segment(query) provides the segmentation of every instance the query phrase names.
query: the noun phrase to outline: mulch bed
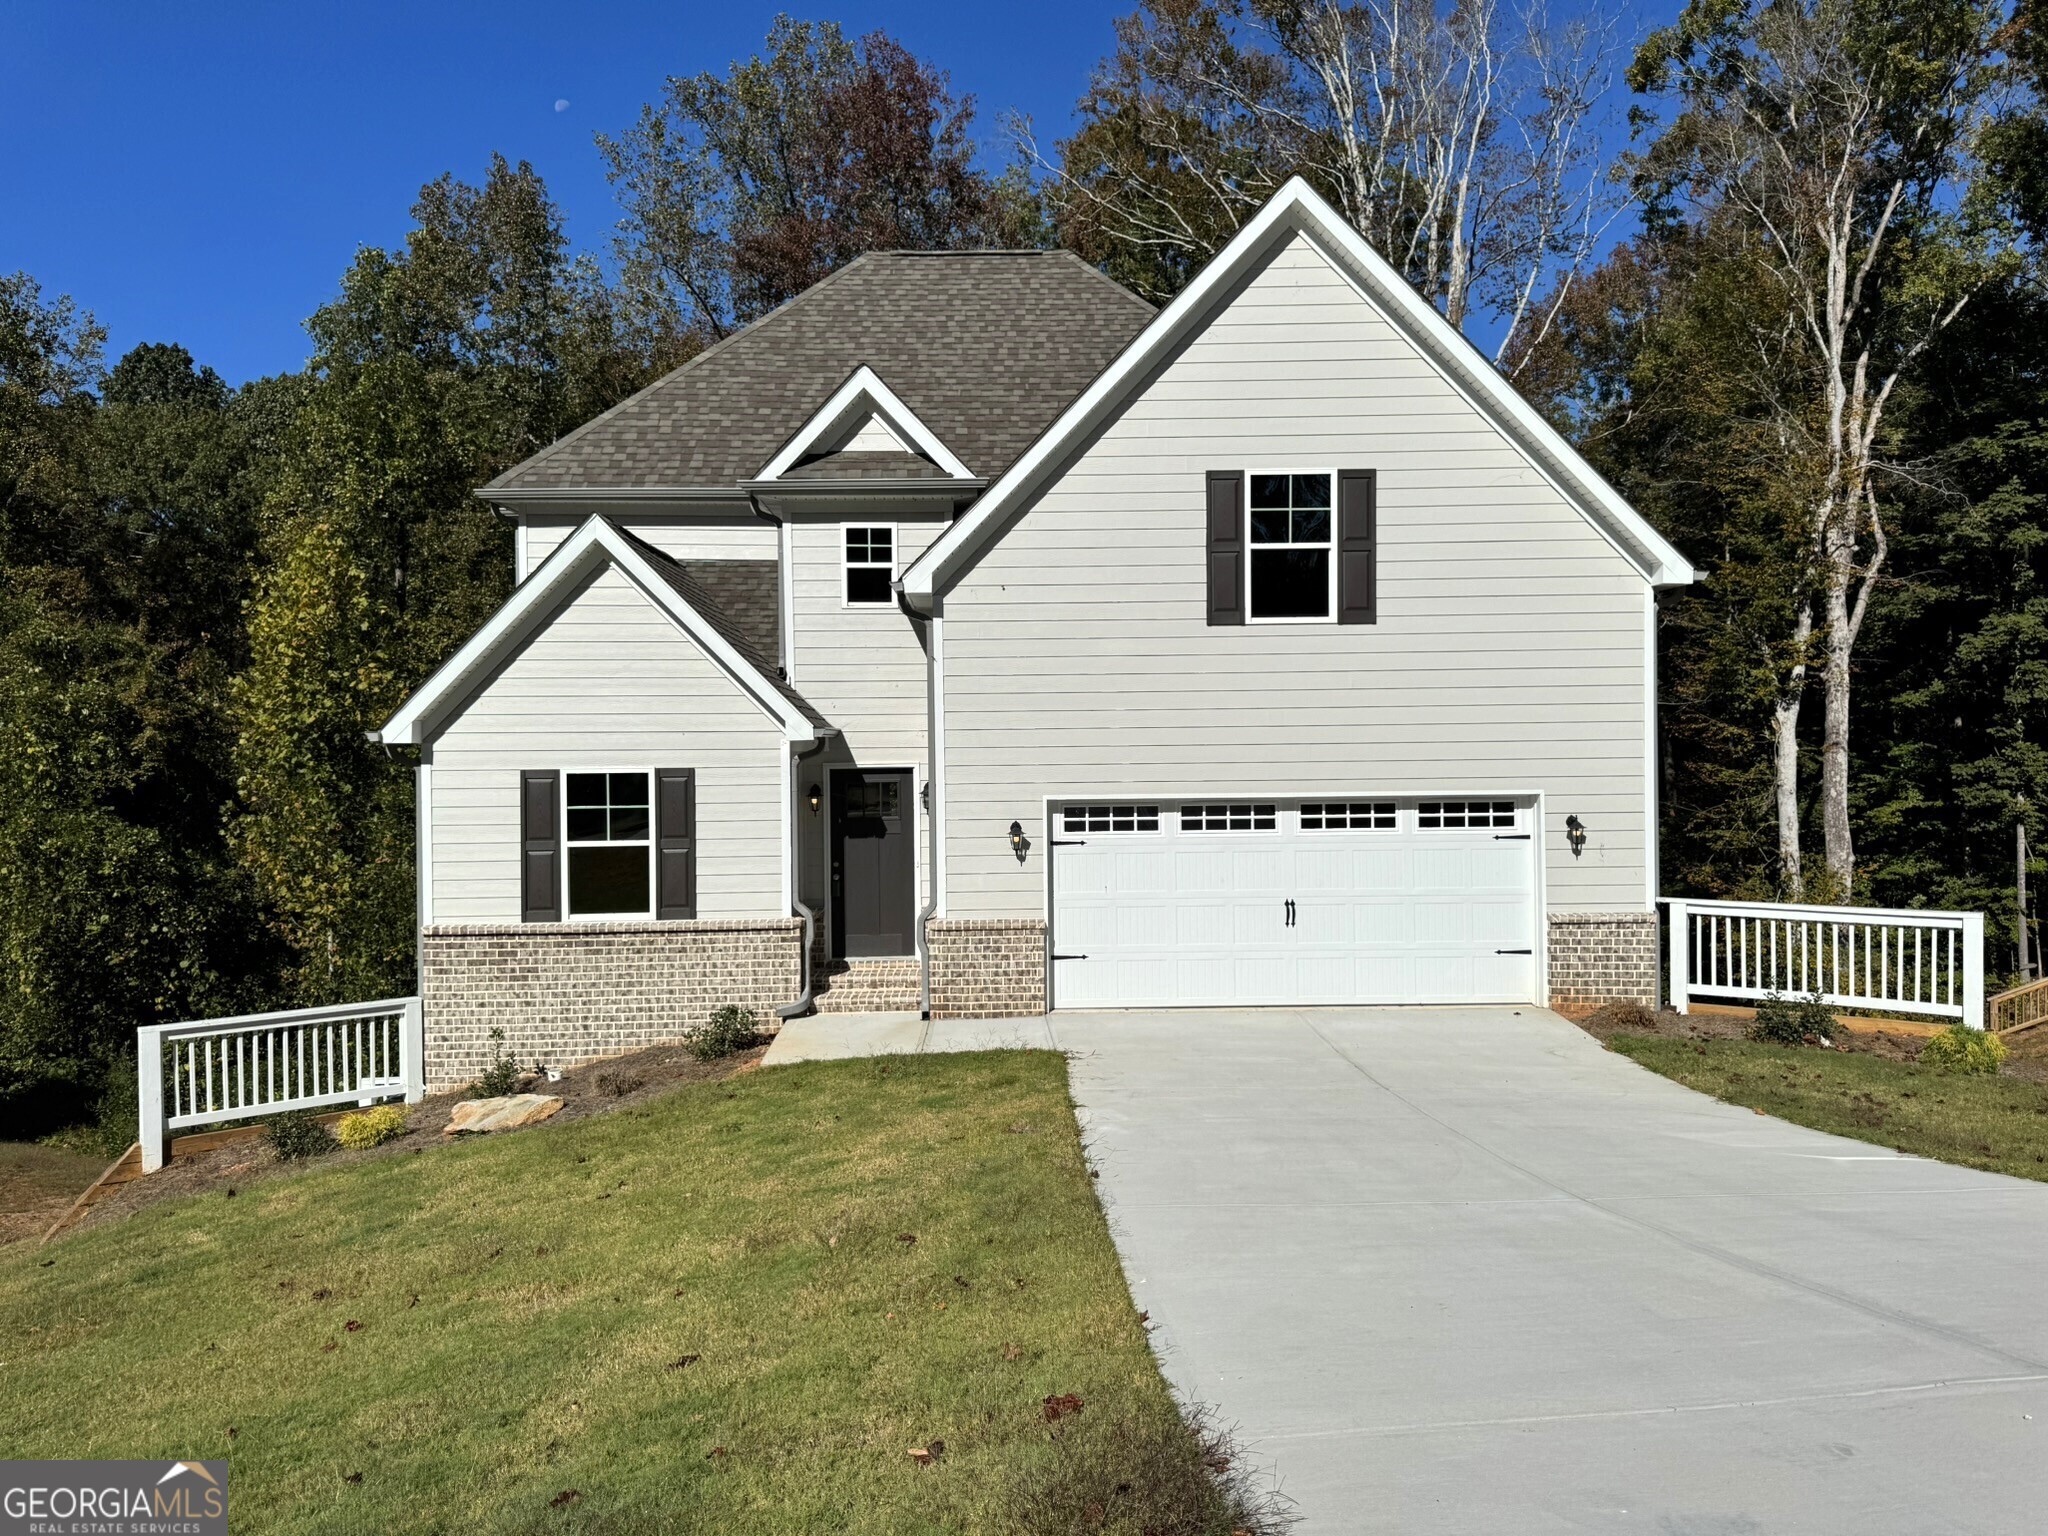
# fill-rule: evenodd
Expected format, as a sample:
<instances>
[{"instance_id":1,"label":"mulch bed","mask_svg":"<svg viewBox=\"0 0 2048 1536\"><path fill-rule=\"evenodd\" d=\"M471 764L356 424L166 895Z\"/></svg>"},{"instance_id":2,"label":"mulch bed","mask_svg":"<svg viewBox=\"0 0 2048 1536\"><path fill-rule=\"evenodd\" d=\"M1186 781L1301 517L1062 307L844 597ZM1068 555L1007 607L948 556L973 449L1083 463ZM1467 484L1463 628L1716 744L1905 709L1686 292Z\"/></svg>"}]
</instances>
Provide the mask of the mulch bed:
<instances>
[{"instance_id":1,"label":"mulch bed","mask_svg":"<svg viewBox=\"0 0 2048 1536\"><path fill-rule=\"evenodd\" d=\"M39 1239L104 1170L111 1159L75 1153L31 1143L10 1143L0 1147L0 1246L27 1239Z\"/></svg>"},{"instance_id":2,"label":"mulch bed","mask_svg":"<svg viewBox=\"0 0 2048 1536\"><path fill-rule=\"evenodd\" d=\"M1617 1034L1648 1035L1687 1040L1745 1039L1751 1021L1742 1015L1698 1012L1681 1015L1669 1010L1653 1011L1638 1004L1611 1004L1576 1022L1603 1042ZM1917 1060L1925 1039L1920 1035L1877 1030L1837 1030L1828 1038L1832 1047L1905 1061Z\"/></svg>"},{"instance_id":3,"label":"mulch bed","mask_svg":"<svg viewBox=\"0 0 2048 1536\"><path fill-rule=\"evenodd\" d=\"M406 1133L380 1146L362 1151L340 1150L307 1162L287 1163L278 1159L265 1136L231 1143L177 1158L160 1171L132 1181L93 1205L67 1233L121 1218L158 1200L208 1191L224 1184L239 1189L266 1178L306 1168L344 1165L370 1159L410 1155L454 1141L442 1133L457 1105L472 1097L466 1088L431 1096L408 1107ZM711 1062L698 1061L684 1046L660 1046L566 1070L557 1082L524 1077L514 1090L562 1097L563 1107L541 1125L556 1125L632 1107L688 1084L719 1081L757 1067L766 1045Z\"/></svg>"}]
</instances>

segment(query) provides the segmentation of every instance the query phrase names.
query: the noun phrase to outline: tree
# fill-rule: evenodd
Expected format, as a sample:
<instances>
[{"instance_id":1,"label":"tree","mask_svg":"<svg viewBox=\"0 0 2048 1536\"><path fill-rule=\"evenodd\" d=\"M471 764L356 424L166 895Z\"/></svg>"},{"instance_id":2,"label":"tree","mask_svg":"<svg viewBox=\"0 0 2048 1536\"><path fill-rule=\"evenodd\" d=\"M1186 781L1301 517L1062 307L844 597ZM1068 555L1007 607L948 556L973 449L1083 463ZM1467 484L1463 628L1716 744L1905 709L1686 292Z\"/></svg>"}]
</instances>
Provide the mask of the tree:
<instances>
[{"instance_id":1,"label":"tree","mask_svg":"<svg viewBox=\"0 0 2048 1536\"><path fill-rule=\"evenodd\" d=\"M1808 670L1818 650L1825 698L1820 793L1829 886L1846 897L1856 872L1849 799L1852 656L1888 551L1879 485L1899 467L1887 457L1887 409L1907 371L1975 293L2008 267L2006 233L1967 197L1980 136L1997 114L2003 8L1993 0L1939 0L1903 8L1858 0L1693 0L1677 23L1646 42L1629 74L1638 91L1672 96L1680 110L1640 163L1641 183L1659 205L1685 204L1705 233L1745 252L1761 282L1751 306L1746 350L1774 380L1760 404L1758 450L1773 462L1773 478L1801 503L1804 585L1793 611L1771 724L1781 880L1793 897L1806 886L1800 841L1798 725Z\"/></svg>"},{"instance_id":2,"label":"tree","mask_svg":"<svg viewBox=\"0 0 2048 1536\"><path fill-rule=\"evenodd\" d=\"M597 141L626 214L617 245L630 290L648 306L714 337L775 307L865 251L883 249L941 250L999 243L1031 226L1030 202L1014 181L998 184L973 167L973 99L953 96L947 77L881 31L850 42L834 23L797 22L780 15L769 31L768 53L716 73L668 79L660 102L645 106L635 127Z\"/></svg>"},{"instance_id":3,"label":"tree","mask_svg":"<svg viewBox=\"0 0 2048 1536\"><path fill-rule=\"evenodd\" d=\"M249 888L227 855L220 816L229 791L223 699L237 657L262 442L241 402L178 347L142 346L100 375L98 329L66 300L45 302L29 279L0 282L0 505L0 713L10 750L0 756L0 1097L12 1114L63 1113L92 1098L144 1022L234 1009L259 994L273 961Z\"/></svg>"},{"instance_id":4,"label":"tree","mask_svg":"<svg viewBox=\"0 0 2048 1536\"><path fill-rule=\"evenodd\" d=\"M1441 10L1433 0L1147 0L1117 26L1117 51L1099 67L1081 106L1082 127L1047 161L1021 124L1022 149L1049 172L1063 238L1151 296L1167 298L1292 174L1306 176L1393 265L1462 329L1481 313L1501 323L1496 359L1523 356L1529 330L1542 331L1627 199L1605 173L1596 116L1613 77L1613 41L1597 14L1556 23L1538 7L1505 20L1492 0L1472 0Z\"/></svg>"},{"instance_id":5,"label":"tree","mask_svg":"<svg viewBox=\"0 0 2048 1536\"><path fill-rule=\"evenodd\" d=\"M310 320L315 370L292 420L263 512L262 556L249 612L250 662L233 683L238 809L231 828L235 846L293 957L292 986L302 1002L351 1000L406 991L413 981L413 803L409 767L365 739L412 689L479 627L510 590L511 550L503 525L472 498L475 487L648 381L674 350L672 332L644 324L587 263L570 258L558 214L532 167L495 157L481 186L443 177L422 189L404 247L360 251L335 298Z\"/></svg>"}]
</instances>

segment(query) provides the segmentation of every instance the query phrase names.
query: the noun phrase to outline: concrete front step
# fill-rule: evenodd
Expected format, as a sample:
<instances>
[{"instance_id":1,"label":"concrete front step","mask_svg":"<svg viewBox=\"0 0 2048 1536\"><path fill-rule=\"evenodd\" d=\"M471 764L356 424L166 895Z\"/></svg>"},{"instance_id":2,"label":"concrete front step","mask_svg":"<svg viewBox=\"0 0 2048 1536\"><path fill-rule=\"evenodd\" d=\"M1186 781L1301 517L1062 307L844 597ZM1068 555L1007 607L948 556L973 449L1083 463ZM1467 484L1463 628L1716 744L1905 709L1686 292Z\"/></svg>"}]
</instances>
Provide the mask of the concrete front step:
<instances>
[{"instance_id":1,"label":"concrete front step","mask_svg":"<svg viewBox=\"0 0 2048 1536\"><path fill-rule=\"evenodd\" d=\"M818 1013L891 1013L918 1010L921 1002L921 974L916 959L889 959L828 962L821 971L815 1001Z\"/></svg>"}]
</instances>

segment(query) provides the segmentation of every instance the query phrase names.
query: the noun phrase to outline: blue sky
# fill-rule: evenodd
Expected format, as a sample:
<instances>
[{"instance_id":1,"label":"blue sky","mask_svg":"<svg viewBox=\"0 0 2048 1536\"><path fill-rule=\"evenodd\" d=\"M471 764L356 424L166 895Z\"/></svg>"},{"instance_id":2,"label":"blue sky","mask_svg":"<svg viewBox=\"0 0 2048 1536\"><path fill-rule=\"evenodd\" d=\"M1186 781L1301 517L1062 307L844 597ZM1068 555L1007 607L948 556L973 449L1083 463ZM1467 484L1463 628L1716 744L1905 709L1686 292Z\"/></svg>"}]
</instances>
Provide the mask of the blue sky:
<instances>
[{"instance_id":1,"label":"blue sky","mask_svg":"<svg viewBox=\"0 0 2048 1536\"><path fill-rule=\"evenodd\" d=\"M0 5L0 271L23 270L94 311L110 332L109 358L142 341L179 341L232 382L300 366L307 352L301 321L331 293L358 245L399 241L418 185L447 170L475 181L493 150L531 160L548 182L578 248L602 247L617 213L591 135L627 126L670 74L695 73L759 51L777 6L739 3L398 3L142 4L127 0L5 0ZM902 2L786 8L799 15L829 15L855 34L884 26L978 98L980 141L998 148L1000 115L1012 107L1031 113L1043 128L1063 127L1125 4L1057 0L1007 7Z\"/></svg>"},{"instance_id":2,"label":"blue sky","mask_svg":"<svg viewBox=\"0 0 2048 1536\"><path fill-rule=\"evenodd\" d=\"M0 0L0 272L27 270L49 294L70 293L109 329L108 360L142 341L178 341L233 383L302 366L307 351L302 320L332 293L358 245L399 243L417 187L444 172L479 180L493 150L531 161L549 183L577 249L604 250L617 214L591 135L628 126L670 75L718 69L759 51L777 5L638 0L592 3L282 0L165 4L126 0ZM856 35L882 26L952 75L955 90L977 97L977 136L991 160L1007 158L999 124L1011 108L1031 114L1046 142L1064 132L1093 64L1112 48L1112 21L1136 0L1038 0L1018 7L924 0L808 7L784 0L794 15L830 16ZM1673 0L1648 0L1651 13L1674 10Z\"/></svg>"}]
</instances>

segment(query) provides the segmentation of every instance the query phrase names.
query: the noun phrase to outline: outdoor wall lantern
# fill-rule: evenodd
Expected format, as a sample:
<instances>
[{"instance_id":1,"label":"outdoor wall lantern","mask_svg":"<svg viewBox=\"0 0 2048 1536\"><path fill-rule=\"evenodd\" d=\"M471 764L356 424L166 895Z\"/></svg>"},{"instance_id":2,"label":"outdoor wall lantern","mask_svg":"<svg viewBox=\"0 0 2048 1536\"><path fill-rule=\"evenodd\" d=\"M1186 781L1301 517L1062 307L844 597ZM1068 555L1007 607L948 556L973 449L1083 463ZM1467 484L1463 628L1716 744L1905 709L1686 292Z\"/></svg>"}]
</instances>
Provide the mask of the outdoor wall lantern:
<instances>
[{"instance_id":1,"label":"outdoor wall lantern","mask_svg":"<svg viewBox=\"0 0 2048 1536\"><path fill-rule=\"evenodd\" d=\"M810 810L815 817L820 811L822 795L820 786L815 783L808 788L807 797Z\"/></svg>"},{"instance_id":2,"label":"outdoor wall lantern","mask_svg":"<svg viewBox=\"0 0 2048 1536\"><path fill-rule=\"evenodd\" d=\"M1581 857L1587 838L1587 832L1585 826L1575 814L1567 815L1566 824L1568 842L1575 858Z\"/></svg>"},{"instance_id":3,"label":"outdoor wall lantern","mask_svg":"<svg viewBox=\"0 0 2048 1536\"><path fill-rule=\"evenodd\" d=\"M1009 837L1010 845L1019 863L1022 864L1025 860L1028 844L1020 822L1013 820L1009 828Z\"/></svg>"}]
</instances>

